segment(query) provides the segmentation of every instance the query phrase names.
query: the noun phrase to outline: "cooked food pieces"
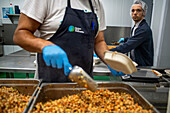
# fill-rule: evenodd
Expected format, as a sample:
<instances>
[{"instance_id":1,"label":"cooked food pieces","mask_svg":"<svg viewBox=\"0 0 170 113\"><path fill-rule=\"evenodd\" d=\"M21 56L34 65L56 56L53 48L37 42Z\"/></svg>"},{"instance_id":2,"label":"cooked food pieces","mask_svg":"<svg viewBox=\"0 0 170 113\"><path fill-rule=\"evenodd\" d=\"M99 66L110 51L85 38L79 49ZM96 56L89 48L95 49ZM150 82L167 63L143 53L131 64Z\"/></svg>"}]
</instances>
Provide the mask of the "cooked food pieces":
<instances>
[{"instance_id":1,"label":"cooked food pieces","mask_svg":"<svg viewBox=\"0 0 170 113\"><path fill-rule=\"evenodd\" d=\"M116 41L112 41L112 43L110 44L115 45L120 45L120 43Z\"/></svg>"},{"instance_id":2,"label":"cooked food pieces","mask_svg":"<svg viewBox=\"0 0 170 113\"><path fill-rule=\"evenodd\" d=\"M150 110L143 109L139 104L135 102L131 95L123 92L120 93L116 92L112 92L106 89L101 89L94 92L89 91L91 90L82 91L82 92L75 95L65 96L60 99L56 100L50 100L44 103L41 102L36 104L33 110L33 113L48 113L52 112L61 113L152 113L152 111Z\"/></svg>"},{"instance_id":3,"label":"cooked food pieces","mask_svg":"<svg viewBox=\"0 0 170 113\"><path fill-rule=\"evenodd\" d=\"M12 87L8 87L2 86L0 88L0 113L22 113L26 107L29 100L30 100L31 96L27 95L24 95L20 93L19 92L18 90Z\"/></svg>"}]
</instances>

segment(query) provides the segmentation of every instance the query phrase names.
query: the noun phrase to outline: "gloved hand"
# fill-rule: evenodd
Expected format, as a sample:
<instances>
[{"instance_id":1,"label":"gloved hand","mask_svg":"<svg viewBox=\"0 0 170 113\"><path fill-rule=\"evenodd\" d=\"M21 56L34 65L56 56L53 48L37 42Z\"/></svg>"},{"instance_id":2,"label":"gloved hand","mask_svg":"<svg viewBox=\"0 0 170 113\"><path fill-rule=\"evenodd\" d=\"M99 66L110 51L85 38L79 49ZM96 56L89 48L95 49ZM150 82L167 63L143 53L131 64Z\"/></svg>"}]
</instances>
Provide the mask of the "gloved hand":
<instances>
[{"instance_id":1,"label":"gloved hand","mask_svg":"<svg viewBox=\"0 0 170 113\"><path fill-rule=\"evenodd\" d=\"M122 43L124 42L124 38L119 38L121 39L117 42Z\"/></svg>"},{"instance_id":2,"label":"gloved hand","mask_svg":"<svg viewBox=\"0 0 170 113\"><path fill-rule=\"evenodd\" d=\"M113 69L108 65L107 65L109 69L113 75L114 76L121 76L126 75L124 73L120 72L118 72Z\"/></svg>"},{"instance_id":3,"label":"gloved hand","mask_svg":"<svg viewBox=\"0 0 170 113\"><path fill-rule=\"evenodd\" d=\"M72 66L69 62L68 57L67 59L67 55L64 50L59 47L60 46L54 45L47 45L49 46L45 46L43 49L43 58L47 66L52 66L54 68L58 67L56 68L60 69L64 67L64 73L67 77L70 71L69 68L70 66L72 69Z\"/></svg>"}]
</instances>

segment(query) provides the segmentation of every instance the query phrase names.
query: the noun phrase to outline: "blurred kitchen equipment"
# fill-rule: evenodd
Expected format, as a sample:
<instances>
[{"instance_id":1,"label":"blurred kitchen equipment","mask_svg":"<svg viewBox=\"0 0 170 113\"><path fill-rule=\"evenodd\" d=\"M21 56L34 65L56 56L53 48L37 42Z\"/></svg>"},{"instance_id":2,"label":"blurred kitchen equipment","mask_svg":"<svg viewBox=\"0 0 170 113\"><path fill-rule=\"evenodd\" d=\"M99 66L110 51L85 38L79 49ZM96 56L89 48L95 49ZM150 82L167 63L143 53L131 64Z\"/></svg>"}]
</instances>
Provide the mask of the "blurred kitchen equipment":
<instances>
[{"instance_id":1,"label":"blurred kitchen equipment","mask_svg":"<svg viewBox=\"0 0 170 113\"><path fill-rule=\"evenodd\" d=\"M107 26L107 28L108 29L104 30L104 35L106 44L109 45L111 44L112 40L118 41L120 38L125 37L130 37L131 29L131 27L117 26Z\"/></svg>"},{"instance_id":2,"label":"blurred kitchen equipment","mask_svg":"<svg viewBox=\"0 0 170 113\"><path fill-rule=\"evenodd\" d=\"M134 64L132 60L127 56L121 53L109 51L105 51L104 59L107 64L113 69L119 72L121 71L122 72L125 74L130 74L134 72L137 72L136 65L137 64Z\"/></svg>"},{"instance_id":3,"label":"blurred kitchen equipment","mask_svg":"<svg viewBox=\"0 0 170 113\"><path fill-rule=\"evenodd\" d=\"M16 5L14 6L15 10L15 14L20 14L20 10L18 5Z\"/></svg>"},{"instance_id":4,"label":"blurred kitchen equipment","mask_svg":"<svg viewBox=\"0 0 170 113\"><path fill-rule=\"evenodd\" d=\"M162 73L158 74L160 73L155 70L154 71L150 70L152 71L148 70L137 70L139 71L135 72L132 74L131 75L132 78L141 79L153 79L151 80L155 79L159 79L161 75L160 74ZM157 72L154 72L155 71Z\"/></svg>"},{"instance_id":5,"label":"blurred kitchen equipment","mask_svg":"<svg viewBox=\"0 0 170 113\"><path fill-rule=\"evenodd\" d=\"M0 56L3 56L4 51L3 50L3 39L4 38L0 37Z\"/></svg>"},{"instance_id":6,"label":"blurred kitchen equipment","mask_svg":"<svg viewBox=\"0 0 170 113\"><path fill-rule=\"evenodd\" d=\"M96 82L85 72L82 68L78 66L74 66L71 70L70 75L69 73L69 78L74 82L78 83L79 85L88 89L92 91L96 91L97 90L97 86L98 86Z\"/></svg>"},{"instance_id":7,"label":"blurred kitchen equipment","mask_svg":"<svg viewBox=\"0 0 170 113\"><path fill-rule=\"evenodd\" d=\"M93 57L94 63L96 64L100 63L101 60L99 59L101 58Z\"/></svg>"},{"instance_id":8,"label":"blurred kitchen equipment","mask_svg":"<svg viewBox=\"0 0 170 113\"><path fill-rule=\"evenodd\" d=\"M162 76L162 74L156 70L152 69L141 69L143 68L139 69L139 70L144 71L150 71L154 73L154 74L158 76Z\"/></svg>"},{"instance_id":9,"label":"blurred kitchen equipment","mask_svg":"<svg viewBox=\"0 0 170 113\"><path fill-rule=\"evenodd\" d=\"M10 11L9 9L9 14L14 14L13 10L13 6L11 1L10 3L10 8L9 6Z\"/></svg>"},{"instance_id":10,"label":"blurred kitchen equipment","mask_svg":"<svg viewBox=\"0 0 170 113\"><path fill-rule=\"evenodd\" d=\"M170 88L169 88L168 101L167 108L167 112L165 113L170 113Z\"/></svg>"},{"instance_id":11,"label":"blurred kitchen equipment","mask_svg":"<svg viewBox=\"0 0 170 113\"><path fill-rule=\"evenodd\" d=\"M94 65L100 63L101 60L100 59L96 54L94 51L93 58L93 66L96 66Z\"/></svg>"},{"instance_id":12,"label":"blurred kitchen equipment","mask_svg":"<svg viewBox=\"0 0 170 113\"><path fill-rule=\"evenodd\" d=\"M169 76L170 78L170 70L168 69L165 70L167 76Z\"/></svg>"}]
</instances>

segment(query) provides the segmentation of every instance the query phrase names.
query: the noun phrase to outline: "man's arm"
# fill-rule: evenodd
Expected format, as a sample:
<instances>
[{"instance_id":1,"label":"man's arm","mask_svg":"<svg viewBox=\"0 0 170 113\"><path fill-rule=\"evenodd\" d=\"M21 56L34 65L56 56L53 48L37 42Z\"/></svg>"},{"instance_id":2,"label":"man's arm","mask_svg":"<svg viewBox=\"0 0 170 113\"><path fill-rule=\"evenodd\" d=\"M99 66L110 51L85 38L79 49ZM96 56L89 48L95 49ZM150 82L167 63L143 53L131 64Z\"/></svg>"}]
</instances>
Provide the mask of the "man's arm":
<instances>
[{"instance_id":1,"label":"man's arm","mask_svg":"<svg viewBox=\"0 0 170 113\"><path fill-rule=\"evenodd\" d=\"M36 30L37 30L40 25L40 23L36 21L21 13L19 20L19 22L14 34L13 41L20 46L26 50L31 52L35 52L42 53L42 50L45 46L50 45L54 45L54 44L50 42L43 39L38 38L33 35Z\"/></svg>"},{"instance_id":2,"label":"man's arm","mask_svg":"<svg viewBox=\"0 0 170 113\"><path fill-rule=\"evenodd\" d=\"M107 50L109 50L107 45L104 39L103 31L99 31L99 32L96 38L95 39L95 52L100 59L105 63L104 60L104 52Z\"/></svg>"},{"instance_id":3,"label":"man's arm","mask_svg":"<svg viewBox=\"0 0 170 113\"><path fill-rule=\"evenodd\" d=\"M72 67L67 57L67 54L58 46L49 41L43 40L45 39L38 38L33 35L34 33L40 25L40 23L30 18L23 14L21 14L20 17L18 26L15 32L13 40L14 40L14 42L23 48L28 51L33 52L43 53L43 58L47 66L51 66L54 68L58 67L56 68L60 69L64 67L64 71L65 75L68 75L70 71L69 68L70 67ZM51 46L48 46L49 45Z\"/></svg>"},{"instance_id":4,"label":"man's arm","mask_svg":"<svg viewBox=\"0 0 170 113\"><path fill-rule=\"evenodd\" d=\"M127 42L122 45L117 46L116 48L110 49L110 51L115 51L119 52L124 53L130 52L131 50L136 48L137 47L146 40L147 40L147 29L137 28L135 32L135 35L131 37L127 40Z\"/></svg>"}]
</instances>

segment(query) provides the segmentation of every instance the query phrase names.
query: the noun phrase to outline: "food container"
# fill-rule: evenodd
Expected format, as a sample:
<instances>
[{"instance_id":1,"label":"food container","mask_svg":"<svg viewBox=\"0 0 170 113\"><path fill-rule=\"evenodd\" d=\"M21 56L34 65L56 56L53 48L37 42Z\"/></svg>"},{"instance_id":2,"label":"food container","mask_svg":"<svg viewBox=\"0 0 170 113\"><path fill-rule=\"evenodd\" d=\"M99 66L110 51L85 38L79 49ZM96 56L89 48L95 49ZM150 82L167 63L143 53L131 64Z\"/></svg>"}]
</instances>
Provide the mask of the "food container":
<instances>
[{"instance_id":1,"label":"food container","mask_svg":"<svg viewBox=\"0 0 170 113\"><path fill-rule=\"evenodd\" d=\"M37 94L28 112L32 112L32 111L34 107L38 102L42 102L43 103L49 100L50 99L54 100L57 99L62 98L64 96L71 95L79 93L84 90L86 90L86 89L79 86L78 87L76 83L43 83L40 88L40 90ZM160 112L155 109L157 108L155 108L135 89L130 85L123 83L104 82L99 82L98 85L98 89L109 89L111 91L120 92L118 93L123 92L130 94L134 98L135 102L136 102L144 108L147 109L151 109L153 113L158 113Z\"/></svg>"},{"instance_id":2,"label":"food container","mask_svg":"<svg viewBox=\"0 0 170 113\"><path fill-rule=\"evenodd\" d=\"M19 92L19 93L31 96L31 98L28 103L26 108L25 108L23 112L25 113L29 110L28 109L32 102L33 98L36 94L37 93L41 83L41 80L29 79L0 79L0 86L12 87L18 90Z\"/></svg>"},{"instance_id":3,"label":"food container","mask_svg":"<svg viewBox=\"0 0 170 113\"><path fill-rule=\"evenodd\" d=\"M132 74L133 72L137 72L136 65L138 64L133 63L131 59L127 56L124 54L116 52L109 51L105 51L104 59L107 64L113 69L114 69L119 72L121 71L122 72L125 74Z\"/></svg>"}]
</instances>

